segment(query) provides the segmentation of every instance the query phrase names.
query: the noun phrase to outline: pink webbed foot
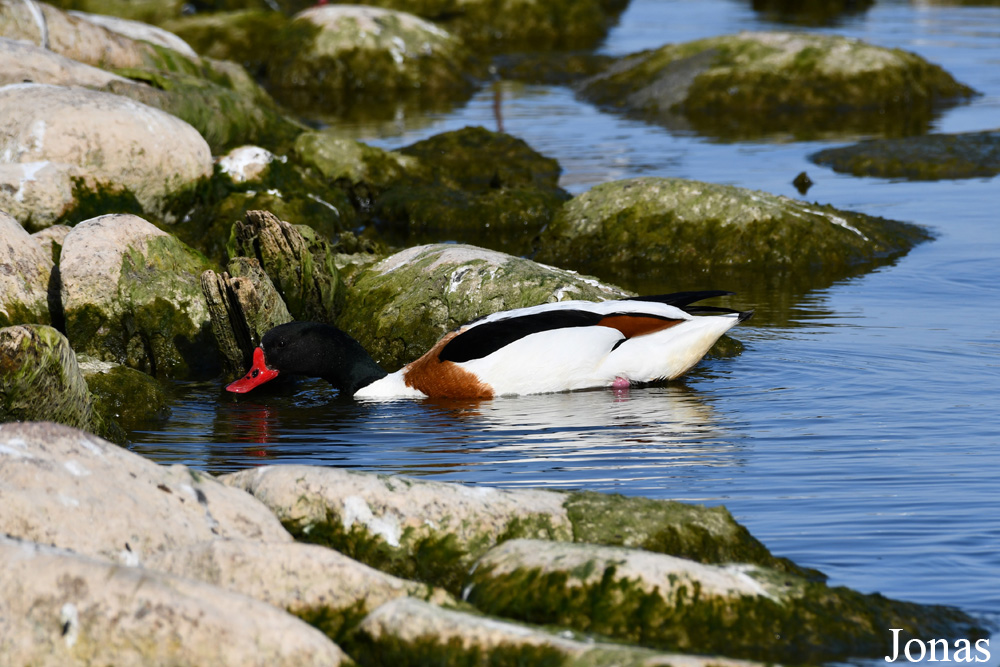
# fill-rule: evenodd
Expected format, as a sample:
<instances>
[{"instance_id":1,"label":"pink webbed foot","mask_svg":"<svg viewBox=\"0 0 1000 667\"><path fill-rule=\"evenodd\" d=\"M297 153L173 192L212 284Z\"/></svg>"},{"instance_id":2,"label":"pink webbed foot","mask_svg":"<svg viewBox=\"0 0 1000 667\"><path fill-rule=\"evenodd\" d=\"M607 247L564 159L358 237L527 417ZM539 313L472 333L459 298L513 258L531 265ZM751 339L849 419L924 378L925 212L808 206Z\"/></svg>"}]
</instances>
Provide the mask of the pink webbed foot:
<instances>
[{"instance_id":1,"label":"pink webbed foot","mask_svg":"<svg viewBox=\"0 0 1000 667\"><path fill-rule=\"evenodd\" d=\"M616 377L611 386L615 389L627 389L632 385L628 379L620 377Z\"/></svg>"}]
</instances>

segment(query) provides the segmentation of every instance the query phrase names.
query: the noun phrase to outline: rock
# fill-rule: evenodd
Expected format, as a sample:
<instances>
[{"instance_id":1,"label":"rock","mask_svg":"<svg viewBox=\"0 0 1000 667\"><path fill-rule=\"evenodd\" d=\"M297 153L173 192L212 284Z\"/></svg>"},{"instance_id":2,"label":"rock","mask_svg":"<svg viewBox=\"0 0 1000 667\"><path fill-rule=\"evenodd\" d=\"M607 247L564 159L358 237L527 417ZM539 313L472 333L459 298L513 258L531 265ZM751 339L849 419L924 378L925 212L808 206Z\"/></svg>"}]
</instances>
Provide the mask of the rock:
<instances>
[{"instance_id":1,"label":"rock","mask_svg":"<svg viewBox=\"0 0 1000 667\"><path fill-rule=\"evenodd\" d=\"M336 469L304 466L275 466L246 470L220 477L221 482L245 490L273 510L276 516L302 540L324 544L389 573L438 585L459 594L468 568L480 553L503 537L546 535L571 540L573 530L561 507L564 497L560 494L541 491L514 491L429 482Z\"/></svg>"},{"instance_id":2,"label":"rock","mask_svg":"<svg viewBox=\"0 0 1000 667\"><path fill-rule=\"evenodd\" d=\"M784 23L799 26L819 27L840 25L847 18L856 18L864 15L875 4L874 0L808 0L804 2L800 0L753 0L752 7L764 21Z\"/></svg>"},{"instance_id":3,"label":"rock","mask_svg":"<svg viewBox=\"0 0 1000 667\"><path fill-rule=\"evenodd\" d=\"M558 634L491 617L442 608L411 598L400 598L383 605L367 616L360 625L351 645L352 654L363 664L390 664L394 665L447 664L464 660L463 664L550 664L571 667L608 667L626 665L637 667L671 666L676 667L752 667L753 663L723 658L660 653L632 646L596 642L591 638L574 638L563 632Z\"/></svg>"},{"instance_id":4,"label":"rock","mask_svg":"<svg viewBox=\"0 0 1000 667\"><path fill-rule=\"evenodd\" d=\"M0 163L34 163L48 161L77 166L87 189L94 190L101 188L130 193L145 210L161 212L166 199L212 173L211 152L204 139L187 123L163 112L119 96L85 89L34 84L16 84L0 87L0 115L8 120L0 131Z\"/></svg>"},{"instance_id":5,"label":"rock","mask_svg":"<svg viewBox=\"0 0 1000 667\"><path fill-rule=\"evenodd\" d=\"M294 319L327 322L333 322L341 309L345 296L345 290L334 262L335 253L332 244L322 238L311 228L282 221L267 211L248 211L245 220L234 223L230 239L231 255L255 258L270 277Z\"/></svg>"},{"instance_id":6,"label":"rock","mask_svg":"<svg viewBox=\"0 0 1000 667\"><path fill-rule=\"evenodd\" d=\"M0 85L30 82L64 86L76 85L90 88L99 89L114 81L126 82L126 79L103 69L79 62L32 43L3 37L0 40Z\"/></svg>"},{"instance_id":7,"label":"rock","mask_svg":"<svg viewBox=\"0 0 1000 667\"><path fill-rule=\"evenodd\" d=\"M942 103L965 99L975 92L957 81L941 68L909 52L878 47L840 36L804 33L760 33L746 32L668 46L627 56L603 72L581 84L580 93L585 99L674 128L693 128L699 133L733 139L776 134L805 140L829 133L919 133L927 129L935 111Z\"/></svg>"},{"instance_id":8,"label":"rock","mask_svg":"<svg viewBox=\"0 0 1000 667\"><path fill-rule=\"evenodd\" d=\"M531 251L531 242L570 196L558 186L560 168L556 160L543 157L520 139L478 127L468 127L457 131L443 133L399 150L399 154L419 160L424 172L411 172L409 178L397 180L377 198L374 214L381 228L392 231L402 245L450 240L470 243L518 255Z\"/></svg>"},{"instance_id":9,"label":"rock","mask_svg":"<svg viewBox=\"0 0 1000 667\"><path fill-rule=\"evenodd\" d=\"M227 380L234 380L243 375L250 366L254 349L258 346L263 335L272 328L293 319L284 302L257 259L235 257L229 262L228 271L220 275L210 270L202 274L201 285L208 304L212 328L223 365L223 373Z\"/></svg>"},{"instance_id":10,"label":"rock","mask_svg":"<svg viewBox=\"0 0 1000 667\"><path fill-rule=\"evenodd\" d=\"M53 225L37 232L32 235L47 255L51 256L53 262L57 264L66 235L71 231L71 227L64 225Z\"/></svg>"},{"instance_id":11,"label":"rock","mask_svg":"<svg viewBox=\"0 0 1000 667\"><path fill-rule=\"evenodd\" d=\"M571 50L582 50L595 47L606 34L620 11L628 5L627 0L549 0L545 2L521 2L517 0L464 0L458 6L450 0L376 0L369 3L415 14L440 23L449 31L481 50L532 51L556 49Z\"/></svg>"},{"instance_id":12,"label":"rock","mask_svg":"<svg viewBox=\"0 0 1000 667\"><path fill-rule=\"evenodd\" d=\"M461 244L437 244L410 248L360 270L354 277L347 302L336 324L357 339L385 369L394 370L420 356L447 332L477 318L499 311L568 299L602 300L627 296L625 292L591 278L498 252Z\"/></svg>"},{"instance_id":13,"label":"rock","mask_svg":"<svg viewBox=\"0 0 1000 667\"><path fill-rule=\"evenodd\" d=\"M371 208L374 197L382 192L393 183L405 177L422 173L421 163L417 158L394 151L388 151L349 139L339 137L331 131L313 131L301 133L295 141L294 150L299 161L316 169L328 180L343 183L348 186L361 207Z\"/></svg>"},{"instance_id":14,"label":"rock","mask_svg":"<svg viewBox=\"0 0 1000 667\"><path fill-rule=\"evenodd\" d=\"M454 599L443 591L388 575L322 546L287 542L252 542L244 540L215 539L162 552L149 559L148 567L204 582L257 599L306 619L338 642L365 615L384 603L397 598L409 596L433 600L435 604L456 604Z\"/></svg>"},{"instance_id":15,"label":"rock","mask_svg":"<svg viewBox=\"0 0 1000 667\"><path fill-rule=\"evenodd\" d=\"M53 327L41 325L19 325L0 329L0 421L49 420L88 430L101 430L100 419L96 416L89 391L68 340Z\"/></svg>"},{"instance_id":16,"label":"rock","mask_svg":"<svg viewBox=\"0 0 1000 667\"><path fill-rule=\"evenodd\" d=\"M143 22L115 16L77 11L69 11L68 14L104 28L114 33L139 41L143 41L173 50L194 60L199 58L198 54L182 39L166 30Z\"/></svg>"},{"instance_id":17,"label":"rock","mask_svg":"<svg viewBox=\"0 0 1000 667\"><path fill-rule=\"evenodd\" d=\"M30 81L60 85L79 85L127 97L180 118L195 127L216 151L221 151L247 143L264 143L273 149L286 144L306 127L285 116L266 92L237 64L202 59L180 46L180 39L151 26L105 17L116 29L146 35L146 39L173 42L171 48L131 38L97 24L93 15L84 18L62 12L44 3L30 3L41 10L34 15L27 10L29 3L0 0L0 35L26 41L17 51L26 57L27 66L10 59L16 54L0 47L0 83ZM113 75L95 68L114 70Z\"/></svg>"},{"instance_id":18,"label":"rock","mask_svg":"<svg viewBox=\"0 0 1000 667\"><path fill-rule=\"evenodd\" d=\"M81 222L65 238L60 261L62 303L67 335L76 350L107 361L115 361L157 377L208 376L217 370L217 355L211 342L208 307L201 289L200 274L209 267L204 258L176 239L137 216L112 214Z\"/></svg>"},{"instance_id":19,"label":"rock","mask_svg":"<svg viewBox=\"0 0 1000 667\"><path fill-rule=\"evenodd\" d=\"M566 627L662 649L721 654L769 662L786 661L795 664L825 663L864 656L873 658L885 655L890 643L885 628L900 628L906 637L979 637L988 634L970 616L954 608L906 603L813 582L757 566L734 564L715 567L660 554L614 547L517 539L505 542L482 557L472 572L468 599L482 611L534 623Z\"/></svg>"},{"instance_id":20,"label":"rock","mask_svg":"<svg viewBox=\"0 0 1000 667\"><path fill-rule=\"evenodd\" d=\"M269 151L258 146L247 145L236 148L217 160L217 164L223 173L229 176L235 184L258 180L272 162L276 159L284 160L287 158L279 158Z\"/></svg>"},{"instance_id":21,"label":"rock","mask_svg":"<svg viewBox=\"0 0 1000 667\"><path fill-rule=\"evenodd\" d=\"M84 355L78 355L78 364L89 389L97 413L116 422L121 428L130 431L150 423L165 420L171 413L170 400L158 382L146 374L118 363L103 361Z\"/></svg>"},{"instance_id":22,"label":"rock","mask_svg":"<svg viewBox=\"0 0 1000 667\"><path fill-rule=\"evenodd\" d=\"M131 566L142 565L151 555L218 538L247 539L272 542L291 542L290 536L266 507L243 492L221 484L212 477L181 465L163 467L83 431L51 423L9 423L0 425L0 487L4 500L4 511L0 516L0 533Z\"/></svg>"},{"instance_id":23,"label":"rock","mask_svg":"<svg viewBox=\"0 0 1000 667\"><path fill-rule=\"evenodd\" d=\"M21 163L0 163L0 208L11 215L27 229L36 230L44 229L69 214L78 203L74 185L82 179L83 170L74 165L42 161Z\"/></svg>"},{"instance_id":24,"label":"rock","mask_svg":"<svg viewBox=\"0 0 1000 667\"><path fill-rule=\"evenodd\" d=\"M814 579L823 579L820 573L800 568L786 559L774 557L724 510L674 502L591 493L566 494L539 490L505 490L440 483L327 468L300 466L277 466L243 471L220 477L220 481L248 491L270 508L300 540L323 544L393 574L441 585L457 594L462 590L470 564L496 543L519 536L634 546L712 563L749 562Z\"/></svg>"},{"instance_id":25,"label":"rock","mask_svg":"<svg viewBox=\"0 0 1000 667\"><path fill-rule=\"evenodd\" d=\"M290 615L261 602L199 582L139 568L131 568L64 550L0 536L0 559L5 565L0 571L0 643L6 664L59 665L91 664L160 666L187 665L328 666L351 663L341 650L318 631ZM101 525L107 517L98 517L94 526Z\"/></svg>"},{"instance_id":26,"label":"rock","mask_svg":"<svg viewBox=\"0 0 1000 667\"><path fill-rule=\"evenodd\" d=\"M311 7L295 15L294 23L312 27L314 34L311 40L299 42L288 56L271 62L270 85L296 106L323 107L325 112L345 110L359 101L384 102L407 96L440 102L443 97L465 98L474 90L470 74L474 64L461 41L433 24L406 13L365 6L329 4Z\"/></svg>"},{"instance_id":27,"label":"rock","mask_svg":"<svg viewBox=\"0 0 1000 667\"><path fill-rule=\"evenodd\" d=\"M925 229L916 226L737 187L666 178L639 178L601 184L569 201L541 235L535 260L599 273L604 277L683 274L719 276L734 269L762 273L796 273L816 281L831 273L843 275L856 266L874 264L903 253L931 236Z\"/></svg>"},{"instance_id":28,"label":"rock","mask_svg":"<svg viewBox=\"0 0 1000 667\"><path fill-rule=\"evenodd\" d=\"M838 172L892 179L929 180L968 178L988 178L1000 174L1000 131L992 131L956 134L943 134L863 141L853 145L823 150L808 156L813 162L829 167Z\"/></svg>"},{"instance_id":29,"label":"rock","mask_svg":"<svg viewBox=\"0 0 1000 667\"><path fill-rule=\"evenodd\" d=\"M0 210L0 328L22 323L50 324L52 320L49 310L49 285L54 265L51 254L13 218Z\"/></svg>"}]
</instances>

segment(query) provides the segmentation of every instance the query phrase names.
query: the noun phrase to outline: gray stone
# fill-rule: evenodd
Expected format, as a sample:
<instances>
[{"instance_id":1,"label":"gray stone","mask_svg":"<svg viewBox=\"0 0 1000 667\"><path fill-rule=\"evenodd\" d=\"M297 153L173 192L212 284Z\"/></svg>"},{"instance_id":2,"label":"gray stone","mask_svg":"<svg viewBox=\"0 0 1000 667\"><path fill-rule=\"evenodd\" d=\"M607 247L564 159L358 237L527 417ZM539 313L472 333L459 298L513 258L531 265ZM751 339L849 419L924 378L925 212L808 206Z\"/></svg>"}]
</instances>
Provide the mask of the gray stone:
<instances>
[{"instance_id":1,"label":"gray stone","mask_svg":"<svg viewBox=\"0 0 1000 667\"><path fill-rule=\"evenodd\" d=\"M37 665L41 667L70 665L163 666L190 665L275 666L330 666L352 663L339 648L316 629L272 606L204 583L140 568L126 567L70 551L0 536L0 591L0 654L5 665ZM90 528L102 524L100 517Z\"/></svg>"},{"instance_id":2,"label":"gray stone","mask_svg":"<svg viewBox=\"0 0 1000 667\"><path fill-rule=\"evenodd\" d=\"M33 323L46 324L51 323L48 298L50 280L54 265L51 254L46 252L42 245L25 230L18 221L0 210L0 327L23 323Z\"/></svg>"}]
</instances>

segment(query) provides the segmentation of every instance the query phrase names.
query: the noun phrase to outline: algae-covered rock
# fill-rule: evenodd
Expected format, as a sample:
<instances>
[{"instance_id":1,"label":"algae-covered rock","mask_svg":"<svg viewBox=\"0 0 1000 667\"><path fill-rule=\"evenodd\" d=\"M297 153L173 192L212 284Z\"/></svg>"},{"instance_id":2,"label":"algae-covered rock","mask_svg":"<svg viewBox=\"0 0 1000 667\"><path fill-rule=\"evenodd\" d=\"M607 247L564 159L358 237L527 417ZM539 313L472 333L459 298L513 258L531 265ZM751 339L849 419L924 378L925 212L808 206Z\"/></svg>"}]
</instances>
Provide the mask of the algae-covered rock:
<instances>
[{"instance_id":1,"label":"algae-covered rock","mask_svg":"<svg viewBox=\"0 0 1000 667\"><path fill-rule=\"evenodd\" d=\"M648 551L680 557L703 563L755 563L779 571L794 573L809 579L824 580L826 576L817 571L803 568L784 558L775 557L743 526L736 521L724 506L710 507L673 501L590 492L575 492L567 495L564 507L573 526L574 540L578 542L638 548Z\"/></svg>"},{"instance_id":2,"label":"algae-covered rock","mask_svg":"<svg viewBox=\"0 0 1000 667\"><path fill-rule=\"evenodd\" d=\"M777 133L808 139L829 132L909 134L925 131L938 106L971 96L975 92L939 67L910 52L873 46L852 38L810 33L743 33L666 46L628 56L581 84L580 93L586 99L672 127L691 127L703 134L735 138Z\"/></svg>"},{"instance_id":3,"label":"algae-covered rock","mask_svg":"<svg viewBox=\"0 0 1000 667\"><path fill-rule=\"evenodd\" d=\"M122 429L131 430L149 423L166 419L171 413L169 398L159 383L153 378L146 374L118 363L102 361L86 355L78 355L78 364L91 394L95 410L104 418L114 420Z\"/></svg>"},{"instance_id":4,"label":"algae-covered rock","mask_svg":"<svg viewBox=\"0 0 1000 667\"><path fill-rule=\"evenodd\" d=\"M474 63L461 41L437 26L408 13L364 6L331 4L312 7L297 14L295 22L315 27L314 38L299 44L269 70L269 86L298 107L322 108L327 112L346 109L359 101L388 101L405 96L431 99L468 97L473 88Z\"/></svg>"},{"instance_id":5,"label":"algae-covered rock","mask_svg":"<svg viewBox=\"0 0 1000 667\"><path fill-rule=\"evenodd\" d=\"M395 369L419 357L447 332L477 318L499 311L568 299L602 300L627 296L624 291L591 278L502 253L460 244L438 244L410 248L360 270L354 277L346 304L336 324L357 339L385 369Z\"/></svg>"},{"instance_id":6,"label":"algae-covered rock","mask_svg":"<svg viewBox=\"0 0 1000 667\"><path fill-rule=\"evenodd\" d=\"M317 545L286 542L268 542L234 539L214 539L176 548L153 555L146 563L150 568L201 581L254 598L290 612L310 622L338 642L367 614L388 601L409 596L442 604L456 605L454 598L445 592L420 583L405 580L383 573L328 548Z\"/></svg>"},{"instance_id":7,"label":"algae-covered rock","mask_svg":"<svg viewBox=\"0 0 1000 667\"><path fill-rule=\"evenodd\" d=\"M94 191L102 188L128 194L147 211L162 212L167 198L212 173L211 152L206 142L194 128L176 117L120 96L81 88L31 84L14 84L0 88L0 116L6 120L0 131L0 155L4 161L24 164L48 162L74 166L79 174L76 190Z\"/></svg>"},{"instance_id":8,"label":"algae-covered rock","mask_svg":"<svg viewBox=\"0 0 1000 667\"><path fill-rule=\"evenodd\" d=\"M220 667L331 666L353 664L338 647L312 627L270 605L203 583L146 569L130 567L41 544L0 536L0 590L0 627L3 631L3 661L10 665L142 665L152 667L170 667L180 665L215 665ZM70 503L71 498L60 492L59 497Z\"/></svg>"},{"instance_id":9,"label":"algae-covered rock","mask_svg":"<svg viewBox=\"0 0 1000 667\"><path fill-rule=\"evenodd\" d=\"M753 663L726 658L662 653L633 646L597 642L591 637L575 637L564 631L558 633L476 613L443 608L411 598L399 598L383 605L367 616L345 645L362 664L378 664L399 666L481 664L558 665L565 667L753 667Z\"/></svg>"},{"instance_id":10,"label":"algae-covered rock","mask_svg":"<svg viewBox=\"0 0 1000 667\"><path fill-rule=\"evenodd\" d=\"M599 273L607 277L682 274L703 275L711 270L714 278L728 271L754 271L754 275L781 272L798 274L816 282L827 280L828 274L849 274L853 267L882 262L931 237L922 227L737 187L670 178L638 178L601 184L567 202L541 236L535 260Z\"/></svg>"},{"instance_id":11,"label":"algae-covered rock","mask_svg":"<svg viewBox=\"0 0 1000 667\"><path fill-rule=\"evenodd\" d=\"M872 176L884 178L903 178L911 180L930 180L991 177L1000 173L1000 131L991 131L945 135L941 134L891 139L868 140L850 146L826 149L809 156L814 163L830 167L836 171L861 176Z\"/></svg>"},{"instance_id":12,"label":"algae-covered rock","mask_svg":"<svg viewBox=\"0 0 1000 667\"><path fill-rule=\"evenodd\" d=\"M233 380L241 376L250 365L254 348L258 346L263 335L272 328L293 319L271 280L255 258L235 257L221 275L210 270L203 273L201 279L202 289L206 298L211 318L212 330L216 340L223 366L223 373L227 380Z\"/></svg>"},{"instance_id":13,"label":"algae-covered rock","mask_svg":"<svg viewBox=\"0 0 1000 667\"><path fill-rule=\"evenodd\" d=\"M49 310L49 285L54 265L51 253L46 252L42 245L25 230L17 220L0 210L0 328L21 323L49 324L52 320Z\"/></svg>"},{"instance_id":14,"label":"algae-covered rock","mask_svg":"<svg viewBox=\"0 0 1000 667\"><path fill-rule=\"evenodd\" d=\"M501 540L520 536L572 539L571 527L561 507L562 494L527 490L505 490L421 481L329 468L302 466L275 466L238 472L220 477L223 483L243 489L268 506L298 539L323 544L396 576L432 583L459 595L467 569L480 554Z\"/></svg>"},{"instance_id":15,"label":"algae-covered rock","mask_svg":"<svg viewBox=\"0 0 1000 667\"><path fill-rule=\"evenodd\" d=\"M371 206L371 199L390 185L406 176L422 178L425 171L418 158L395 151L388 151L353 140L340 137L330 131L309 131L298 136L294 145L294 151L299 161L314 168L328 180L343 183L349 187L362 206Z\"/></svg>"},{"instance_id":16,"label":"algae-covered rock","mask_svg":"<svg viewBox=\"0 0 1000 667\"><path fill-rule=\"evenodd\" d=\"M311 228L282 221L267 211L248 211L244 221L237 221L233 226L230 240L231 256L255 257L275 285L294 319L327 322L335 321L345 299L345 289L334 261L336 253L332 244L321 237Z\"/></svg>"},{"instance_id":17,"label":"algae-covered rock","mask_svg":"<svg viewBox=\"0 0 1000 667\"><path fill-rule=\"evenodd\" d=\"M478 608L490 614L510 616L527 622L568 627L657 648L799 664L839 661L849 657L880 657L891 653L892 637L885 628L899 628L903 638L986 636L986 632L970 616L953 608L895 601L876 594L868 595L747 564L706 565L670 556L617 547L517 539L506 542L481 557L472 573L468 599Z\"/></svg>"},{"instance_id":18,"label":"algae-covered rock","mask_svg":"<svg viewBox=\"0 0 1000 667\"><path fill-rule=\"evenodd\" d=\"M627 0L548 0L541 2L517 0L388 0L374 0L366 3L408 12L439 23L449 31L481 49L502 50L585 49L595 46L606 34L618 13L628 4Z\"/></svg>"},{"instance_id":19,"label":"algae-covered rock","mask_svg":"<svg viewBox=\"0 0 1000 667\"><path fill-rule=\"evenodd\" d=\"M210 267L201 255L139 217L130 215L106 215L78 224L65 238L60 262L62 303L68 336L77 350L104 360L118 362L157 377L208 376L217 369L217 355L211 340L208 309L200 285L200 274Z\"/></svg>"},{"instance_id":20,"label":"algae-covered rock","mask_svg":"<svg viewBox=\"0 0 1000 667\"><path fill-rule=\"evenodd\" d=\"M752 8L766 20L800 26L816 27L837 25L846 19L865 14L875 4L874 0L751 0Z\"/></svg>"},{"instance_id":21,"label":"algae-covered rock","mask_svg":"<svg viewBox=\"0 0 1000 667\"><path fill-rule=\"evenodd\" d=\"M52 327L43 325L19 325L0 329L0 421L21 421L48 420L87 430L100 430L102 425L95 412L91 396L74 354L66 337Z\"/></svg>"}]
</instances>

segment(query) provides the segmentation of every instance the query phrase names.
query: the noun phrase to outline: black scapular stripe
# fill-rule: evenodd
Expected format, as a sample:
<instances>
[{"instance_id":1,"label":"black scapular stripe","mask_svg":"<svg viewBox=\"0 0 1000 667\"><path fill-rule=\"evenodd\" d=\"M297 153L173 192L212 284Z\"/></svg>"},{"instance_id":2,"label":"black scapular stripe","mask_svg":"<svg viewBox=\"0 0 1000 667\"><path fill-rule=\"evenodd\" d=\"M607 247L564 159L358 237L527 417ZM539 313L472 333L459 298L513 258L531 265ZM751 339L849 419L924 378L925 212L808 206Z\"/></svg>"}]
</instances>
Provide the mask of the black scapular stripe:
<instances>
[{"instance_id":1,"label":"black scapular stripe","mask_svg":"<svg viewBox=\"0 0 1000 667\"><path fill-rule=\"evenodd\" d=\"M594 326L605 316L600 314L582 310L557 310L510 318L478 325L460 334L447 343L438 354L440 361L463 362L484 357L517 340L531 334L554 329Z\"/></svg>"},{"instance_id":2,"label":"black scapular stripe","mask_svg":"<svg viewBox=\"0 0 1000 667\"><path fill-rule=\"evenodd\" d=\"M569 328L597 325L602 319L616 315L629 315L660 318L656 315L637 313L615 313L601 314L583 310L557 310L504 319L478 325L456 336L441 349L438 356L441 361L463 362L484 357L517 340L531 334L561 328ZM719 290L681 292L650 296L631 297L621 300L657 302L677 307L690 314L705 313L737 313L733 309L709 306L691 306L691 304L704 299L732 294L732 292Z\"/></svg>"}]
</instances>

